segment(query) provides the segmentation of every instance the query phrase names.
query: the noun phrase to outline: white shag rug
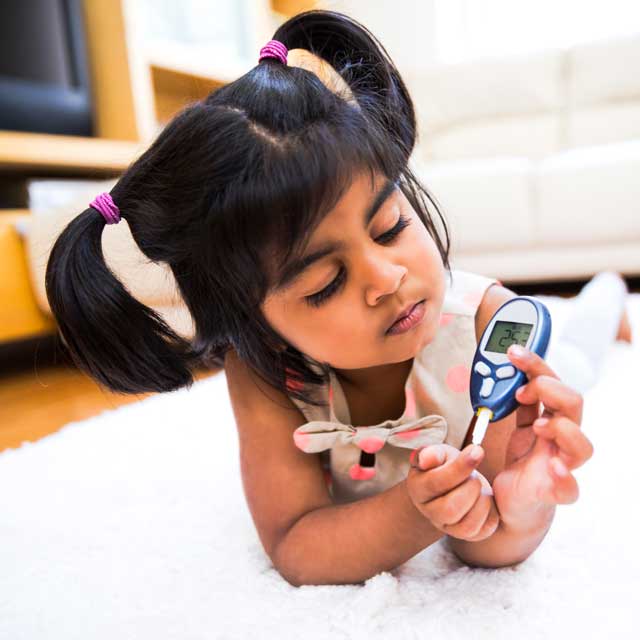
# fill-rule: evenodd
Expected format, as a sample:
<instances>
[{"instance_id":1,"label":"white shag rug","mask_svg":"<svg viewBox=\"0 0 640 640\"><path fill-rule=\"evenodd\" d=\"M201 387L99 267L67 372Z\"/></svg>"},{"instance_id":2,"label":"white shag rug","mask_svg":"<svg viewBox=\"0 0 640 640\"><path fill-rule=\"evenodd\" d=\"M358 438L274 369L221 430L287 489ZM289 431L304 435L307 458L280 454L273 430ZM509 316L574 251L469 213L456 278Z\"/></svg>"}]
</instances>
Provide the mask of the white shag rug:
<instances>
[{"instance_id":1,"label":"white shag rug","mask_svg":"<svg viewBox=\"0 0 640 640\"><path fill-rule=\"evenodd\" d=\"M617 343L612 345L599 384L585 394L584 428L595 447L594 457L574 472L582 492L576 504L559 506L553 526L538 550L519 566L496 569L473 569L459 562L440 541L391 572L380 573L362 585L292 587L276 572L262 548L245 503L240 476L236 433L223 373L195 383L192 389L158 395L70 425L38 442L0 453L0 638L14 640L215 639L280 638L331 639L516 638L640 638L640 559L638 555L640 439L637 401L640 378L640 347ZM549 305L557 331L570 302L559 298L541 298ZM629 303L636 339L640 336L640 295L631 296Z\"/></svg>"}]
</instances>

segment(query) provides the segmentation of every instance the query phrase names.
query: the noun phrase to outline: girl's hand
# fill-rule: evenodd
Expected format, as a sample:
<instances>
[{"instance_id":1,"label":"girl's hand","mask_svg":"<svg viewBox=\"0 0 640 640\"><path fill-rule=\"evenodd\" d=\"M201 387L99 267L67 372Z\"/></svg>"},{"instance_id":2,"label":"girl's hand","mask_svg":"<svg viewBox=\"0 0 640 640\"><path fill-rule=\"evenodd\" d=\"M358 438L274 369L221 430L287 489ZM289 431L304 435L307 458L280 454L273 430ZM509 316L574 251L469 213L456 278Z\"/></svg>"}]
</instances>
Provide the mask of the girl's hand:
<instances>
[{"instance_id":1,"label":"girl's hand","mask_svg":"<svg viewBox=\"0 0 640 640\"><path fill-rule=\"evenodd\" d=\"M522 357L517 355L518 350L511 346L508 353L511 362L526 374L529 381L516 392L516 398L521 405L516 412L516 427L508 443L504 470L495 477L493 487L496 505L505 524L520 528L537 521L537 513L553 505L573 503L577 500L579 493L577 482L570 472L585 463L593 455L593 447L579 427L582 419L583 399L579 393L562 383L544 360L531 351L521 348ZM540 402L544 404L544 413L540 416Z\"/></svg>"},{"instance_id":2,"label":"girl's hand","mask_svg":"<svg viewBox=\"0 0 640 640\"><path fill-rule=\"evenodd\" d=\"M483 540L493 534L499 523L498 513L492 496L490 482L475 469L484 456L483 448L471 445L461 451L450 445L445 444L429 445L413 452L411 458L411 467L406 481L409 494L416 508L439 530L455 538L473 541ZM476 461L468 455L472 449L479 451L481 455Z\"/></svg>"}]
</instances>

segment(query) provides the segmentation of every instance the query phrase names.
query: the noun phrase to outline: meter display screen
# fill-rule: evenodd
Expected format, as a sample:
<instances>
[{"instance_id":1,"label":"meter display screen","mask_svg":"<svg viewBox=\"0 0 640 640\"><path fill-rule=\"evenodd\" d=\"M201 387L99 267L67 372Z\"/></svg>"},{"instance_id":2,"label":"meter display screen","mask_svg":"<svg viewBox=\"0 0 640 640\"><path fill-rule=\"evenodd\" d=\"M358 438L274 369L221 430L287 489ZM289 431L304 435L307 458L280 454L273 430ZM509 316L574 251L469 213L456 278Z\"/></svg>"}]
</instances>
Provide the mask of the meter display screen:
<instances>
[{"instance_id":1,"label":"meter display screen","mask_svg":"<svg viewBox=\"0 0 640 640\"><path fill-rule=\"evenodd\" d=\"M525 346L530 335L533 325L529 324L504 321L496 321L496 322L484 350L499 353L506 353L508 348L512 344L516 344Z\"/></svg>"}]
</instances>

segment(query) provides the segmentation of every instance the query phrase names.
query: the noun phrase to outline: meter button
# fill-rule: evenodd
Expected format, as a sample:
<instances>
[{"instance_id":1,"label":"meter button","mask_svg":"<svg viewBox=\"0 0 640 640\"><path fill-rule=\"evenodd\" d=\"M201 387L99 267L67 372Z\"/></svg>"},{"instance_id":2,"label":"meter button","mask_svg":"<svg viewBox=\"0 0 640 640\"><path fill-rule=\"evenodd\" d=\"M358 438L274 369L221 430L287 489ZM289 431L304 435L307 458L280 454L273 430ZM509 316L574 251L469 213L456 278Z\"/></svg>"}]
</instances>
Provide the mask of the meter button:
<instances>
[{"instance_id":1,"label":"meter button","mask_svg":"<svg viewBox=\"0 0 640 640\"><path fill-rule=\"evenodd\" d=\"M478 361L475 366L474 370L484 377L490 375L491 371L491 369L484 362L480 361Z\"/></svg>"},{"instance_id":2,"label":"meter button","mask_svg":"<svg viewBox=\"0 0 640 640\"><path fill-rule=\"evenodd\" d=\"M494 378L484 378L482 386L480 392L480 396L484 398L488 397L491 393L494 387L495 383Z\"/></svg>"},{"instance_id":3,"label":"meter button","mask_svg":"<svg viewBox=\"0 0 640 640\"><path fill-rule=\"evenodd\" d=\"M513 377L515 374L515 368L510 365L498 368L496 372L496 377L499 379L503 379Z\"/></svg>"}]
</instances>

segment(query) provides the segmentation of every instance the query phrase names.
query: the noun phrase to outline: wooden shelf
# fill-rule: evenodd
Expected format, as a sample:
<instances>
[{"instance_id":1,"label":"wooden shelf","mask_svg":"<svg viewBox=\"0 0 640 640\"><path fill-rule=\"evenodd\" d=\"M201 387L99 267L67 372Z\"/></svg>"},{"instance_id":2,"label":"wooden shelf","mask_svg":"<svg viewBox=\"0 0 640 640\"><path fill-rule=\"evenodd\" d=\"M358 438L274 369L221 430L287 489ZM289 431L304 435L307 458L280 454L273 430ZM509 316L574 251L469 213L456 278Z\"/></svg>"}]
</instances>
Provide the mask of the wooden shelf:
<instances>
[{"instance_id":1,"label":"wooden shelf","mask_svg":"<svg viewBox=\"0 0 640 640\"><path fill-rule=\"evenodd\" d=\"M157 125L162 127L179 111L187 104L205 98L208 94L241 76L249 70L250 63L226 60L218 68L207 61L214 55L202 56L181 46L167 43L163 48L148 49L144 54L149 66L153 88L153 92Z\"/></svg>"},{"instance_id":2,"label":"wooden shelf","mask_svg":"<svg viewBox=\"0 0 640 640\"><path fill-rule=\"evenodd\" d=\"M175 43L150 48L150 43L141 48L130 32L135 24L132 0L82 0L89 47L96 116L96 137L87 137L6 131L0 131L0 172L17 171L25 173L41 172L46 174L88 176L118 176L148 147L154 137L178 111L188 104L204 98L211 92L246 73L253 66L251 61L222 58L216 63L216 56L199 55L191 48ZM278 11L291 13L313 7L313 2L273 2L255 10L256 32L262 34ZM130 30L124 27L132 20Z\"/></svg>"},{"instance_id":3,"label":"wooden shelf","mask_svg":"<svg viewBox=\"0 0 640 640\"><path fill-rule=\"evenodd\" d=\"M314 9L318 3L314 1L300 0L270 0L270 4L273 10L278 13L289 17L301 12L311 9Z\"/></svg>"},{"instance_id":4,"label":"wooden shelf","mask_svg":"<svg viewBox=\"0 0 640 640\"><path fill-rule=\"evenodd\" d=\"M160 47L151 48L149 45L145 50L145 57L152 70L169 72L196 80L210 83L216 85L222 85L232 81L248 71L252 65L250 61L224 59L223 63L210 62L207 58L203 59L206 50L202 50L202 56L199 51L193 47L187 47L175 44L170 45L167 43ZM211 52L209 57L214 56Z\"/></svg>"},{"instance_id":5,"label":"wooden shelf","mask_svg":"<svg viewBox=\"0 0 640 640\"><path fill-rule=\"evenodd\" d=\"M89 174L117 175L123 172L126 168L148 145L134 142L75 136L6 131L0 131L0 171L13 170L37 171L71 173L84 175Z\"/></svg>"},{"instance_id":6,"label":"wooden shelf","mask_svg":"<svg viewBox=\"0 0 640 640\"><path fill-rule=\"evenodd\" d=\"M26 219L30 220L31 215L31 211L28 209L4 209L0 208L0 224L10 224L14 226L16 222L20 223Z\"/></svg>"},{"instance_id":7,"label":"wooden shelf","mask_svg":"<svg viewBox=\"0 0 640 640\"><path fill-rule=\"evenodd\" d=\"M87 137L0 130L0 185L7 189L6 201L23 206L25 177L62 176L72 178L108 178L120 176L150 145L161 130L174 115L188 104L202 99L214 90L243 75L255 62L234 60L222 55L198 55L178 45L148 50L150 43L141 38L139 4L136 0L80 0L86 36L95 137ZM23 236L33 220L27 209L0 209L0 341L15 340L53 330L54 323L40 311L30 288ZM273 12L274 8L292 10L302 9L302 4L286 2L272 6L270 0L259 0L246 15L249 46L257 52L273 33L274 21L280 20Z\"/></svg>"}]
</instances>

